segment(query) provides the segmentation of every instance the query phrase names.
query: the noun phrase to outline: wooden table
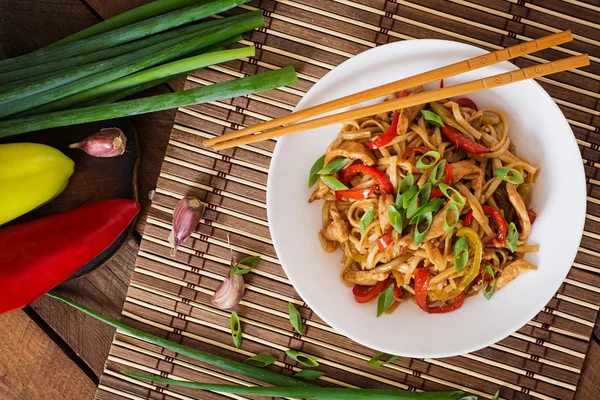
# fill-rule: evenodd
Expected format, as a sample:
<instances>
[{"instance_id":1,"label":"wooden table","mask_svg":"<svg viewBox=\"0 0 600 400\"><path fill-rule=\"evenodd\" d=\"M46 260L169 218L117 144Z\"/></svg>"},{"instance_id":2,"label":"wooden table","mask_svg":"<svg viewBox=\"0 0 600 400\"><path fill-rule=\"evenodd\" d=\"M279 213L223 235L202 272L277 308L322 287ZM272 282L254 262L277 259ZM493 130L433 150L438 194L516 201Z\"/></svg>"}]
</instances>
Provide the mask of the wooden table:
<instances>
[{"instance_id":1,"label":"wooden table","mask_svg":"<svg viewBox=\"0 0 600 400\"><path fill-rule=\"evenodd\" d=\"M93 398L110 346L114 330L64 305L43 297L24 310L0 317L0 399L74 399L83 400ZM0 58L15 56L34 50L118 13L147 2L143 0L24 0L18 1L0 0ZM143 216L137 226L137 233L110 264L86 277L62 285L60 289L76 300L113 318L119 318L144 225ZM141 162L139 181L139 192L143 209L148 209L147 194L155 185L171 128L175 110L130 118L140 136ZM590 400L598 398L597 382L600 377L600 321L591 340L585 365L576 395L576 400ZM156 94L181 89L184 81L179 79L154 89L147 94Z\"/></svg>"}]
</instances>

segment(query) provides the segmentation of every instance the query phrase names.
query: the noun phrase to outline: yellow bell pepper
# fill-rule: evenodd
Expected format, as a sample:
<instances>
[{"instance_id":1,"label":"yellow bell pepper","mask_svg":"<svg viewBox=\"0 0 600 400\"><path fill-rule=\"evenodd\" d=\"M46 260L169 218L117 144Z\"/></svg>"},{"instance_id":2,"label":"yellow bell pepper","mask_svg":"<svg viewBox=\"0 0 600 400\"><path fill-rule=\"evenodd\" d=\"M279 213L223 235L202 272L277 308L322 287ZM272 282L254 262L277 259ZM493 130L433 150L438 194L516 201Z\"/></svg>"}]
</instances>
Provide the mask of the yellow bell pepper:
<instances>
[{"instance_id":1,"label":"yellow bell pepper","mask_svg":"<svg viewBox=\"0 0 600 400\"><path fill-rule=\"evenodd\" d=\"M0 226L50 201L56 197L66 188L68 181L74 170L74 162L59 151L46 145L30 143L14 143L0 145Z\"/></svg>"}]
</instances>

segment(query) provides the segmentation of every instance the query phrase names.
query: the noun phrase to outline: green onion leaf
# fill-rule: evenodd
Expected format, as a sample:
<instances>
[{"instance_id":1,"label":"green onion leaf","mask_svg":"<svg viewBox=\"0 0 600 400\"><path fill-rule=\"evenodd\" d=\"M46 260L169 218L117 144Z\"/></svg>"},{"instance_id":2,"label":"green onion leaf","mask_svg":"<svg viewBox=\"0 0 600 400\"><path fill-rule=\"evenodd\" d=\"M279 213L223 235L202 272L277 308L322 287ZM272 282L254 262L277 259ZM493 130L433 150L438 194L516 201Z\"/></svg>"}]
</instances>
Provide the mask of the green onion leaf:
<instances>
[{"instance_id":1,"label":"green onion leaf","mask_svg":"<svg viewBox=\"0 0 600 400\"><path fill-rule=\"evenodd\" d=\"M466 199L454 188L446 184L440 182L439 187L443 194L454 203L457 205L463 207L466 203ZM450 195L448 192L449 189L452 193Z\"/></svg>"},{"instance_id":2,"label":"green onion leaf","mask_svg":"<svg viewBox=\"0 0 600 400\"><path fill-rule=\"evenodd\" d=\"M429 151L419 158L415 164L416 167L422 170L432 168L439 160L441 156L439 152L435 151ZM433 157L434 161L428 164L427 164L423 161L428 157Z\"/></svg>"},{"instance_id":3,"label":"green onion leaf","mask_svg":"<svg viewBox=\"0 0 600 400\"><path fill-rule=\"evenodd\" d=\"M426 205L429 200L431 192L432 186L430 183L426 183L419 191L410 201L407 208L406 217L411 218L416 215L419 210L425 205Z\"/></svg>"},{"instance_id":4,"label":"green onion leaf","mask_svg":"<svg viewBox=\"0 0 600 400\"><path fill-rule=\"evenodd\" d=\"M507 244L512 253L516 250L518 239L518 231L513 221L509 225L507 236Z\"/></svg>"},{"instance_id":5,"label":"green onion leaf","mask_svg":"<svg viewBox=\"0 0 600 400\"><path fill-rule=\"evenodd\" d=\"M332 176L321 176L321 180L331 189L335 191L340 190L346 190L349 188L348 187L341 183L339 180Z\"/></svg>"},{"instance_id":6,"label":"green onion leaf","mask_svg":"<svg viewBox=\"0 0 600 400\"><path fill-rule=\"evenodd\" d=\"M246 274L256 267L260 260L260 256L247 256L235 264L231 272L234 275L241 275ZM240 265L244 266L249 268L240 268Z\"/></svg>"},{"instance_id":7,"label":"green onion leaf","mask_svg":"<svg viewBox=\"0 0 600 400\"><path fill-rule=\"evenodd\" d=\"M445 172L446 166L446 160L442 160L434 166L430 173L428 181L429 182L433 185L437 184L443 177Z\"/></svg>"},{"instance_id":8,"label":"green onion leaf","mask_svg":"<svg viewBox=\"0 0 600 400\"><path fill-rule=\"evenodd\" d=\"M318 172L319 171L323 168L324 163L325 155L324 155L317 159L313 165L310 170L308 185L309 189L310 188L315 185L319 177Z\"/></svg>"},{"instance_id":9,"label":"green onion leaf","mask_svg":"<svg viewBox=\"0 0 600 400\"><path fill-rule=\"evenodd\" d=\"M382 358L388 354L381 352L379 352L368 361L368 365L376 367L391 363L392 362L399 358L399 356L394 355L390 356L387 360L382 360Z\"/></svg>"},{"instance_id":10,"label":"green onion leaf","mask_svg":"<svg viewBox=\"0 0 600 400\"><path fill-rule=\"evenodd\" d=\"M322 175L329 175L337 172L350 163L352 160L348 158L340 158L342 159L337 159L331 162L322 168L317 172L317 174Z\"/></svg>"},{"instance_id":11,"label":"green onion leaf","mask_svg":"<svg viewBox=\"0 0 600 400\"><path fill-rule=\"evenodd\" d=\"M388 204L388 216L390 223L395 230L399 233L401 234L403 229L403 221L404 217L403 212L399 211L392 204Z\"/></svg>"},{"instance_id":12,"label":"green onion leaf","mask_svg":"<svg viewBox=\"0 0 600 400\"><path fill-rule=\"evenodd\" d=\"M379 317L391 306L394 301L394 289L395 283L391 283L382 293L381 292L378 298L377 309L377 317Z\"/></svg>"},{"instance_id":13,"label":"green onion leaf","mask_svg":"<svg viewBox=\"0 0 600 400\"><path fill-rule=\"evenodd\" d=\"M238 316L236 312L232 312L230 320L230 326L232 338L235 345L237 349L240 349L242 344L243 339L242 334L242 328L241 323Z\"/></svg>"},{"instance_id":14,"label":"green onion leaf","mask_svg":"<svg viewBox=\"0 0 600 400\"><path fill-rule=\"evenodd\" d=\"M290 350L286 350L286 354L291 358L296 361L308 368L313 368L319 366L318 362L309 356L292 349L288 349Z\"/></svg>"},{"instance_id":15,"label":"green onion leaf","mask_svg":"<svg viewBox=\"0 0 600 400\"><path fill-rule=\"evenodd\" d=\"M447 234L451 234L453 231L458 222L459 218L459 210L457 205L453 202L452 201L446 210L445 209L444 216L443 224L444 228L444 232ZM453 212L454 217L454 221L453 224L449 224L448 221L448 216L449 212Z\"/></svg>"},{"instance_id":16,"label":"green onion leaf","mask_svg":"<svg viewBox=\"0 0 600 400\"><path fill-rule=\"evenodd\" d=\"M420 188L416 185L414 185L408 189L402 196L401 200L402 202L401 206L403 209L407 209L409 205L411 200L416 196Z\"/></svg>"},{"instance_id":17,"label":"green onion leaf","mask_svg":"<svg viewBox=\"0 0 600 400\"><path fill-rule=\"evenodd\" d=\"M436 125L440 127L444 127L444 123L439 115L432 111L426 110L421 110L421 113L426 121L434 125Z\"/></svg>"},{"instance_id":18,"label":"green onion leaf","mask_svg":"<svg viewBox=\"0 0 600 400\"><path fill-rule=\"evenodd\" d=\"M363 233L373 220L374 216L374 208L372 205L362 216L359 223L360 227L360 232Z\"/></svg>"},{"instance_id":19,"label":"green onion leaf","mask_svg":"<svg viewBox=\"0 0 600 400\"><path fill-rule=\"evenodd\" d=\"M413 241L418 246L426 237L430 229L432 224L433 214L430 212L419 216L416 222ZM426 229L420 232L418 226L423 220L427 220L428 223Z\"/></svg>"},{"instance_id":20,"label":"green onion leaf","mask_svg":"<svg viewBox=\"0 0 600 400\"><path fill-rule=\"evenodd\" d=\"M522 175L518 170L506 167L499 167L494 172L497 177L505 181L513 184L518 185L524 182L524 179Z\"/></svg>"},{"instance_id":21,"label":"green onion leaf","mask_svg":"<svg viewBox=\"0 0 600 400\"><path fill-rule=\"evenodd\" d=\"M294 378L298 378L308 380L315 380L325 375L325 372L321 371L314 370L304 369L293 375Z\"/></svg>"},{"instance_id":22,"label":"green onion leaf","mask_svg":"<svg viewBox=\"0 0 600 400\"><path fill-rule=\"evenodd\" d=\"M422 207L419 210L413 217L413 219L420 216L430 212L435 215L437 212L442 206L445 201L444 199L440 198L439 199L435 199L427 203ZM411 223L415 223L412 220L411 221Z\"/></svg>"},{"instance_id":23,"label":"green onion leaf","mask_svg":"<svg viewBox=\"0 0 600 400\"><path fill-rule=\"evenodd\" d=\"M277 360L276 358L268 355L259 354L257 355L249 358L243 361L243 363L254 366L259 368L263 368L272 364L276 362Z\"/></svg>"},{"instance_id":24,"label":"green onion leaf","mask_svg":"<svg viewBox=\"0 0 600 400\"><path fill-rule=\"evenodd\" d=\"M466 395L468 396L464 396L459 399L460 400L479 400L479 398L477 396L473 395ZM494 400L493 398L492 400Z\"/></svg>"},{"instance_id":25,"label":"green onion leaf","mask_svg":"<svg viewBox=\"0 0 600 400\"><path fill-rule=\"evenodd\" d=\"M468 240L466 236L462 236L456 243L454 247L454 263L455 270L458 274L464 269L467 263L469 258L468 249Z\"/></svg>"},{"instance_id":26,"label":"green onion leaf","mask_svg":"<svg viewBox=\"0 0 600 400\"><path fill-rule=\"evenodd\" d=\"M490 400L499 400L500 396L500 394L499 389L494 395L492 399Z\"/></svg>"},{"instance_id":27,"label":"green onion leaf","mask_svg":"<svg viewBox=\"0 0 600 400\"><path fill-rule=\"evenodd\" d=\"M302 335L303 334L301 313L300 315L300 313L291 302L288 302L289 315L289 319L291 323L291 324L300 335Z\"/></svg>"},{"instance_id":28,"label":"green onion leaf","mask_svg":"<svg viewBox=\"0 0 600 400\"><path fill-rule=\"evenodd\" d=\"M413 174L409 174L403 178L399 185L398 184L398 189L396 199L396 208L398 209L402 208L403 202L403 198L412 188L414 184L414 178Z\"/></svg>"},{"instance_id":29,"label":"green onion leaf","mask_svg":"<svg viewBox=\"0 0 600 400\"><path fill-rule=\"evenodd\" d=\"M495 274L492 268L488 265L486 268L482 277L483 287L483 292L484 296L487 300L491 300L490 299L494 293L496 288L496 279ZM487 285L486 275L490 275L492 279L491 283Z\"/></svg>"}]
</instances>

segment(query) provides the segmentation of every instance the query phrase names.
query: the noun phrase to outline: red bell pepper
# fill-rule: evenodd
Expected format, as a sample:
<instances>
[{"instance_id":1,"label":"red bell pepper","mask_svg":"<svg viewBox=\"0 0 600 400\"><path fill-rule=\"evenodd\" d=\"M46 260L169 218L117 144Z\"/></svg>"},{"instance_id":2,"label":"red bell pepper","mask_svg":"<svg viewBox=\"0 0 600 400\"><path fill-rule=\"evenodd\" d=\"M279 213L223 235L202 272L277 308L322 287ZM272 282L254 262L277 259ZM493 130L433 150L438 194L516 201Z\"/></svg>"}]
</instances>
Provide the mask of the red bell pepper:
<instances>
[{"instance_id":1,"label":"red bell pepper","mask_svg":"<svg viewBox=\"0 0 600 400\"><path fill-rule=\"evenodd\" d=\"M366 147L370 149L377 149L382 147L386 145L392 141L397 135L397 128L399 117L399 113L395 111L394 116L392 123L385 132L371 142L365 144Z\"/></svg>"},{"instance_id":2,"label":"red bell pepper","mask_svg":"<svg viewBox=\"0 0 600 400\"><path fill-rule=\"evenodd\" d=\"M347 184L357 173L361 173L369 175L374 179L380 189L381 193L386 194L393 194L394 190L391 182L387 175L383 172L375 168L362 164L355 164L345 168L341 170L339 175L339 179L343 184Z\"/></svg>"},{"instance_id":3,"label":"red bell pepper","mask_svg":"<svg viewBox=\"0 0 600 400\"><path fill-rule=\"evenodd\" d=\"M408 96L408 93L406 89L402 89L402 90L395 93L395 96L398 98L400 98Z\"/></svg>"},{"instance_id":4,"label":"red bell pepper","mask_svg":"<svg viewBox=\"0 0 600 400\"><path fill-rule=\"evenodd\" d=\"M458 130L453 127L446 124L442 129L442 134L458 147L464 150L469 153L476 154L484 154L490 152L490 149L463 136Z\"/></svg>"},{"instance_id":5,"label":"red bell pepper","mask_svg":"<svg viewBox=\"0 0 600 400\"><path fill-rule=\"evenodd\" d=\"M453 182L453 171L449 163L446 163L445 168L445 172L444 183L450 186ZM444 194L443 193L437 186L432 189L430 196L430 200L440 197Z\"/></svg>"},{"instance_id":6,"label":"red bell pepper","mask_svg":"<svg viewBox=\"0 0 600 400\"><path fill-rule=\"evenodd\" d=\"M456 103L461 107L465 107L473 109L476 111L478 111L478 107L477 106L471 99L464 97L465 98L460 98L456 100Z\"/></svg>"},{"instance_id":7,"label":"red bell pepper","mask_svg":"<svg viewBox=\"0 0 600 400\"><path fill-rule=\"evenodd\" d=\"M21 309L62 282L109 247L129 225L140 209L139 205L136 201L124 199L112 199L90 203L67 212L28 222L0 229L0 314Z\"/></svg>"},{"instance_id":8,"label":"red bell pepper","mask_svg":"<svg viewBox=\"0 0 600 400\"><path fill-rule=\"evenodd\" d=\"M372 301L378 297L380 293L386 289L389 285L393 283L389 278L383 281L379 281L375 286L368 287L370 286L357 285L354 286L352 291L354 296L357 303L367 303Z\"/></svg>"},{"instance_id":9,"label":"red bell pepper","mask_svg":"<svg viewBox=\"0 0 600 400\"><path fill-rule=\"evenodd\" d=\"M393 230L391 229L386 233L379 239L378 238L377 244L380 251L380 252L384 252L387 247L393 242Z\"/></svg>"},{"instance_id":10,"label":"red bell pepper","mask_svg":"<svg viewBox=\"0 0 600 400\"><path fill-rule=\"evenodd\" d=\"M530 223L533 225L537 217L537 213L531 208L527 210L529 218L530 219Z\"/></svg>"},{"instance_id":11,"label":"red bell pepper","mask_svg":"<svg viewBox=\"0 0 600 400\"><path fill-rule=\"evenodd\" d=\"M367 199L370 195L374 194L377 188L376 186L372 186L364 189L357 189L339 190L335 192L335 194L337 201L342 201L344 197L355 200L360 200Z\"/></svg>"},{"instance_id":12,"label":"red bell pepper","mask_svg":"<svg viewBox=\"0 0 600 400\"><path fill-rule=\"evenodd\" d=\"M423 146L412 146L414 147L409 147L405 149L405 150L400 157L400 161L403 162L405 161L411 156L418 152L420 152L424 154L428 152L427 148Z\"/></svg>"},{"instance_id":13,"label":"red bell pepper","mask_svg":"<svg viewBox=\"0 0 600 400\"><path fill-rule=\"evenodd\" d=\"M430 278L430 271L426 268L417 268L414 273L414 282L415 298L418 306L424 311L428 313L445 313L454 311L458 309L463 305L465 297L464 292L462 292L456 296L454 302L448 305L434 307L430 307L427 303L427 294Z\"/></svg>"},{"instance_id":14,"label":"red bell pepper","mask_svg":"<svg viewBox=\"0 0 600 400\"><path fill-rule=\"evenodd\" d=\"M401 297L403 293L401 288L399 286L398 287L394 281L394 297L397 299Z\"/></svg>"},{"instance_id":15,"label":"red bell pepper","mask_svg":"<svg viewBox=\"0 0 600 400\"><path fill-rule=\"evenodd\" d=\"M483 205L482 208L485 214L491 217L496 223L498 231L497 235L491 240L484 245L488 246L496 246L504 244L506 240L507 225L505 220L500 213L499 213L492 207L487 205ZM471 209L466 215L464 221L465 226L470 226L472 222L473 215L473 211Z\"/></svg>"}]
</instances>

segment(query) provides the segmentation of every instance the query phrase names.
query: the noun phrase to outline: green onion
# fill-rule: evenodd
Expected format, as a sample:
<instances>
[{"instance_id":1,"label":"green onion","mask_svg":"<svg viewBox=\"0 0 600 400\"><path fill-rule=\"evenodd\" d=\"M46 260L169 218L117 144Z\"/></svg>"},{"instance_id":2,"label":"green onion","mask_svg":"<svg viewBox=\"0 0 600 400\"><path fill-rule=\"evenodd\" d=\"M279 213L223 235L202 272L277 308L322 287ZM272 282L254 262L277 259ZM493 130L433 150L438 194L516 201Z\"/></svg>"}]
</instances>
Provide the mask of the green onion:
<instances>
[{"instance_id":1,"label":"green onion","mask_svg":"<svg viewBox=\"0 0 600 400\"><path fill-rule=\"evenodd\" d=\"M417 194L420 188L416 185L414 185L408 189L402 196L402 207L403 209L407 209L411 201Z\"/></svg>"},{"instance_id":2,"label":"green onion","mask_svg":"<svg viewBox=\"0 0 600 400\"><path fill-rule=\"evenodd\" d=\"M430 173L428 181L429 182L433 185L437 184L443 177L445 172L446 166L446 160L442 160L434 166Z\"/></svg>"},{"instance_id":3,"label":"green onion","mask_svg":"<svg viewBox=\"0 0 600 400\"><path fill-rule=\"evenodd\" d=\"M439 199L435 199L427 203L422 207L419 210L412 218L410 224L414 224L414 219L420 216L430 212L435 215L437 212L442 206L445 200L440 198Z\"/></svg>"},{"instance_id":4,"label":"green onion","mask_svg":"<svg viewBox=\"0 0 600 400\"><path fill-rule=\"evenodd\" d=\"M306 398L324 400L362 400L366 399L375 400L458 400L465 394L461 391L443 392L430 392L416 393L412 391L405 390L365 389L309 386L311 387L276 387L242 386L218 384L213 384L185 381L129 372L121 372L126 376L171 385L217 392L244 395L264 396L269 397Z\"/></svg>"},{"instance_id":5,"label":"green onion","mask_svg":"<svg viewBox=\"0 0 600 400\"><path fill-rule=\"evenodd\" d=\"M243 361L243 363L254 366L254 367L263 368L272 364L276 362L277 358L271 356L260 354L257 355L249 358Z\"/></svg>"},{"instance_id":6,"label":"green onion","mask_svg":"<svg viewBox=\"0 0 600 400\"><path fill-rule=\"evenodd\" d=\"M302 319L301 314L291 302L288 302L289 318L291 324L297 332L301 335L303 334Z\"/></svg>"},{"instance_id":7,"label":"green onion","mask_svg":"<svg viewBox=\"0 0 600 400\"><path fill-rule=\"evenodd\" d=\"M350 163L352 160L348 158L340 158L342 159L337 159L331 162L318 171L317 174L324 175L329 175L337 172Z\"/></svg>"},{"instance_id":8,"label":"green onion","mask_svg":"<svg viewBox=\"0 0 600 400\"><path fill-rule=\"evenodd\" d=\"M249 365L196 349L147 333L115 320L107 317L57 293L53 292L47 292L48 296L59 300L108 325L113 327L130 336L164 348L191 358L225 370L267 383L274 385L287 386L307 386L308 384L290 377Z\"/></svg>"},{"instance_id":9,"label":"green onion","mask_svg":"<svg viewBox=\"0 0 600 400\"><path fill-rule=\"evenodd\" d=\"M458 222L459 218L459 210L457 205L453 202L451 202L448 207L444 212L443 218L443 222L444 232L447 234L451 234L453 231ZM448 223L448 216L449 212L453 212L454 214L454 222L451 224Z\"/></svg>"},{"instance_id":10,"label":"green onion","mask_svg":"<svg viewBox=\"0 0 600 400\"><path fill-rule=\"evenodd\" d=\"M0 61L0 73L29 67L96 51L112 47L176 27L190 23L235 7L249 0L218 0L188 7L142 21L111 31L73 42L59 45L55 47L41 49L29 54Z\"/></svg>"},{"instance_id":11,"label":"green onion","mask_svg":"<svg viewBox=\"0 0 600 400\"><path fill-rule=\"evenodd\" d=\"M460 400L478 400L478 397L474 395L466 395L468 396L464 396L459 399ZM494 400L493 398L492 400Z\"/></svg>"},{"instance_id":12,"label":"green onion","mask_svg":"<svg viewBox=\"0 0 600 400\"><path fill-rule=\"evenodd\" d=\"M411 218L416 215L419 210L428 202L430 197L432 186L430 183L426 183L419 191L410 201L407 208L406 217Z\"/></svg>"},{"instance_id":13,"label":"green onion","mask_svg":"<svg viewBox=\"0 0 600 400\"><path fill-rule=\"evenodd\" d=\"M382 360L382 358L388 354L381 352L379 352L368 361L368 365L371 366L380 366L391 363L397 359L399 358L399 356L393 355L386 360Z\"/></svg>"},{"instance_id":14,"label":"green onion","mask_svg":"<svg viewBox=\"0 0 600 400\"><path fill-rule=\"evenodd\" d=\"M426 237L430 229L432 224L433 214L430 212L419 216L416 222L413 241L415 245L419 245ZM418 226L423 220L427 220L427 224L426 229L420 232Z\"/></svg>"},{"instance_id":15,"label":"green onion","mask_svg":"<svg viewBox=\"0 0 600 400\"><path fill-rule=\"evenodd\" d=\"M507 236L507 244L512 253L516 250L516 249L518 241L518 231L513 221L509 225Z\"/></svg>"},{"instance_id":16,"label":"green onion","mask_svg":"<svg viewBox=\"0 0 600 400\"><path fill-rule=\"evenodd\" d=\"M492 268L488 265L486 268L482 277L483 291L484 296L487 300L491 300L490 299L494 293L496 288L496 279L495 274ZM486 275L490 275L492 279L491 283L489 285L487 284Z\"/></svg>"},{"instance_id":17,"label":"green onion","mask_svg":"<svg viewBox=\"0 0 600 400\"><path fill-rule=\"evenodd\" d=\"M394 300L394 289L395 283L391 283L385 290L379 294L377 305L377 317L379 317L393 304Z\"/></svg>"},{"instance_id":18,"label":"green onion","mask_svg":"<svg viewBox=\"0 0 600 400\"><path fill-rule=\"evenodd\" d=\"M396 199L396 208L399 209L403 207L403 199L408 192L414 185L414 178L413 174L409 174L403 178L399 185L398 184L398 189Z\"/></svg>"},{"instance_id":19,"label":"green onion","mask_svg":"<svg viewBox=\"0 0 600 400\"><path fill-rule=\"evenodd\" d=\"M466 236L462 236L456 243L454 247L454 264L455 270L458 274L464 269L467 263L469 258L468 247L468 240Z\"/></svg>"},{"instance_id":20,"label":"green onion","mask_svg":"<svg viewBox=\"0 0 600 400\"><path fill-rule=\"evenodd\" d=\"M416 167L422 170L431 168L432 167L438 162L441 156L439 152L435 151L428 151L419 158L415 164ZM427 164L423 161L427 158L425 157L433 157L434 161L428 164Z\"/></svg>"},{"instance_id":21,"label":"green onion","mask_svg":"<svg viewBox=\"0 0 600 400\"><path fill-rule=\"evenodd\" d=\"M491 400L499 400L500 396L500 391L498 390L494 395Z\"/></svg>"},{"instance_id":22,"label":"green onion","mask_svg":"<svg viewBox=\"0 0 600 400\"><path fill-rule=\"evenodd\" d=\"M432 111L426 110L421 110L421 113L426 121L434 125L436 125L440 127L444 127L444 123L439 115Z\"/></svg>"},{"instance_id":23,"label":"green onion","mask_svg":"<svg viewBox=\"0 0 600 400\"><path fill-rule=\"evenodd\" d=\"M457 205L463 207L466 203L466 199L454 188L446 184L442 183L441 182L438 186L444 195L446 197L451 200L451 201ZM453 194L448 194L449 189L452 193Z\"/></svg>"},{"instance_id":24,"label":"green onion","mask_svg":"<svg viewBox=\"0 0 600 400\"><path fill-rule=\"evenodd\" d=\"M392 226L397 232L401 234L403 229L403 218L404 220L403 211L398 211L392 204L388 204L388 218Z\"/></svg>"},{"instance_id":25,"label":"green onion","mask_svg":"<svg viewBox=\"0 0 600 400\"><path fill-rule=\"evenodd\" d=\"M315 370L305 369L300 371L293 375L294 378L304 379L307 380L315 380L325 375L325 372Z\"/></svg>"},{"instance_id":26,"label":"green onion","mask_svg":"<svg viewBox=\"0 0 600 400\"><path fill-rule=\"evenodd\" d=\"M518 185L524 182L524 179L521 173L517 170L512 168L504 167L499 167L494 172L497 177L505 181L513 184Z\"/></svg>"},{"instance_id":27,"label":"green onion","mask_svg":"<svg viewBox=\"0 0 600 400\"><path fill-rule=\"evenodd\" d=\"M238 316L236 312L232 312L230 319L230 325L231 333L234 344L238 350L240 349L243 341L242 328L241 323Z\"/></svg>"},{"instance_id":28,"label":"green onion","mask_svg":"<svg viewBox=\"0 0 600 400\"><path fill-rule=\"evenodd\" d=\"M374 208L372 205L361 217L359 224L360 228L360 232L363 233L369 225L370 225L374 218Z\"/></svg>"},{"instance_id":29,"label":"green onion","mask_svg":"<svg viewBox=\"0 0 600 400\"><path fill-rule=\"evenodd\" d=\"M298 351L291 349L289 349L285 351L288 356L289 357L308 368L313 368L319 366L319 363L315 360L309 356Z\"/></svg>"},{"instance_id":30,"label":"green onion","mask_svg":"<svg viewBox=\"0 0 600 400\"><path fill-rule=\"evenodd\" d=\"M349 188L348 187L341 183L339 180L332 176L321 176L321 180L331 189L335 191L340 190L346 190Z\"/></svg>"},{"instance_id":31,"label":"green onion","mask_svg":"<svg viewBox=\"0 0 600 400\"><path fill-rule=\"evenodd\" d=\"M242 275L246 274L256 267L260 260L260 256L247 256L234 265L231 271L231 274L236 275ZM240 265L248 267L246 268L240 268Z\"/></svg>"},{"instance_id":32,"label":"green onion","mask_svg":"<svg viewBox=\"0 0 600 400\"><path fill-rule=\"evenodd\" d=\"M95 106L72 110L68 110L4 121L0 121L0 138L8 137L22 133L55 127L72 125L147 113L241 96L292 84L298 81L293 67L289 66L278 70L270 71L247 77L187 90L139 99L125 101L113 104Z\"/></svg>"},{"instance_id":33,"label":"green onion","mask_svg":"<svg viewBox=\"0 0 600 400\"><path fill-rule=\"evenodd\" d=\"M324 163L325 155L324 155L317 159L311 168L309 176L308 187L311 188L317 182L319 178L318 171L320 171L323 167Z\"/></svg>"}]
</instances>

